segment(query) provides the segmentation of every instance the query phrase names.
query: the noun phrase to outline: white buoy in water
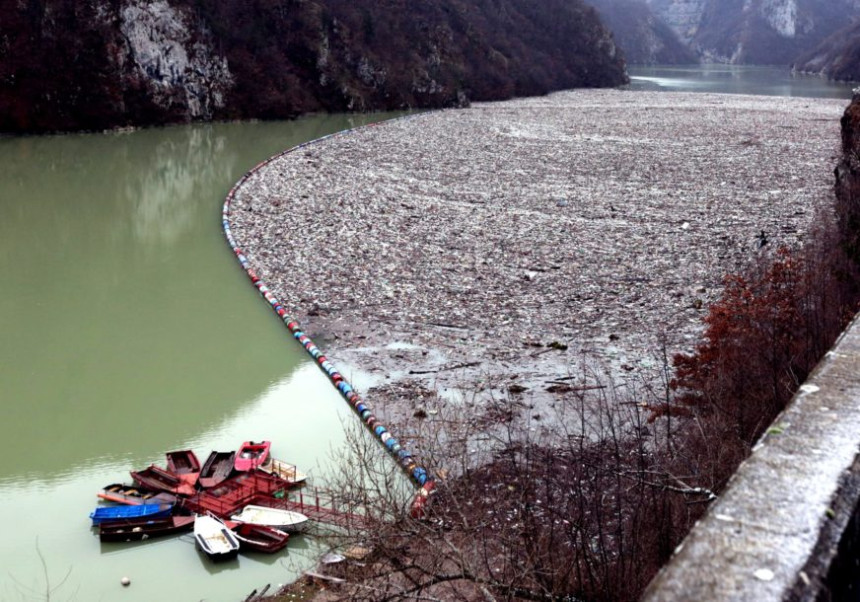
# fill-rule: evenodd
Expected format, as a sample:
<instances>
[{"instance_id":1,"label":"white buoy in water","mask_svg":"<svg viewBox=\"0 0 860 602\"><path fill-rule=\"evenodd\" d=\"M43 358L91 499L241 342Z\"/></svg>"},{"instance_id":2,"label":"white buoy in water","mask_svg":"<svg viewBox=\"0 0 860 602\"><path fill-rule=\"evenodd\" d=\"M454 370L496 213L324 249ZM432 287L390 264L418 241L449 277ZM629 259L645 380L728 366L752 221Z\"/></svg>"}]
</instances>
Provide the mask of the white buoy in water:
<instances>
[{"instance_id":1,"label":"white buoy in water","mask_svg":"<svg viewBox=\"0 0 860 602\"><path fill-rule=\"evenodd\" d=\"M130 580L127 576L123 576L121 579L121 584L124 586L129 586L130 584Z\"/></svg>"}]
</instances>

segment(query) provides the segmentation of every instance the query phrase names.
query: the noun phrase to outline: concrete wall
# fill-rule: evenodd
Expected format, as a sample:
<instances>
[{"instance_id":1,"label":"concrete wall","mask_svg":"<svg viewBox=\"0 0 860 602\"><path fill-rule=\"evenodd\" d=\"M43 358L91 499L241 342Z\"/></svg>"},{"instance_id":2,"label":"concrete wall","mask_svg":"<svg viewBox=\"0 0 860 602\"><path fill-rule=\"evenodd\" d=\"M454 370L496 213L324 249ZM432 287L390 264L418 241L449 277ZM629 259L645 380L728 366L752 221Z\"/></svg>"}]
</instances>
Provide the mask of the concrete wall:
<instances>
[{"instance_id":1,"label":"concrete wall","mask_svg":"<svg viewBox=\"0 0 860 602\"><path fill-rule=\"evenodd\" d=\"M751 457L743 463L723 493L678 548L668 565L655 577L642 598L646 601L682 600L687 601L860 600L860 441L860 319L856 318L756 446Z\"/></svg>"}]
</instances>

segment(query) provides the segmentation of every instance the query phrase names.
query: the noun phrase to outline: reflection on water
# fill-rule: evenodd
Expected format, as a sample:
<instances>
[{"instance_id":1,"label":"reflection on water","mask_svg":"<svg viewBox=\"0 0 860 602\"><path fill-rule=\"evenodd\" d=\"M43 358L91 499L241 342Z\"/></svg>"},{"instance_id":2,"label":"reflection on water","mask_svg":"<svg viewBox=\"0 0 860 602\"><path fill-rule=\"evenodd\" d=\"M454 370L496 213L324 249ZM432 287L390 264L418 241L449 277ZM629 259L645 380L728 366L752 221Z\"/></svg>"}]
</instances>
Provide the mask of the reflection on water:
<instances>
[{"instance_id":1,"label":"reflection on water","mask_svg":"<svg viewBox=\"0 0 860 602\"><path fill-rule=\"evenodd\" d=\"M325 478L330 450L343 442L342 417L350 415L346 405L247 282L220 231L220 207L226 193L243 172L270 155L310 139L385 116L319 117L292 122L197 125L119 133L0 139L0 399L5 417L0 423L0 514L15 517L0 540L0 600L44 599L46 588L55 587L54 600L163 600L163 583L170 583L172 599L237 600L263 585L292 579L312 561L318 544L297 538L277 560L241 557L233 571L207 566L188 539L176 538L109 550L100 545L86 518L96 504L96 491L108 483L131 480L127 471L162 461L165 450L191 448L203 455L214 449L233 450L245 439L271 439L274 453L301 466L320 482ZM118 580L127 574L133 586L123 590Z\"/></svg>"},{"instance_id":2,"label":"reflection on water","mask_svg":"<svg viewBox=\"0 0 860 602\"><path fill-rule=\"evenodd\" d=\"M150 244L172 244L193 226L192 222L196 213L194 203L195 199L200 200L199 188L208 182L224 180L222 173L231 173L235 170L236 155L226 156L224 135L218 134L211 128L188 129L184 139L159 142L149 160L147 168L126 182L122 201L136 208L131 221L134 236Z\"/></svg>"},{"instance_id":3,"label":"reflection on water","mask_svg":"<svg viewBox=\"0 0 860 602\"><path fill-rule=\"evenodd\" d=\"M628 70L631 80L628 88L634 90L649 90L695 92L704 92L782 96L840 98L852 98L851 85L829 81L817 76L794 74L788 69L765 67L714 64L710 65L680 66L630 66Z\"/></svg>"},{"instance_id":4,"label":"reflection on water","mask_svg":"<svg viewBox=\"0 0 860 602\"><path fill-rule=\"evenodd\" d=\"M0 393L9 419L0 423L0 479L12 473L62 473L70 467L138 449L147 454L199 433L203 422L221 421L304 361L302 351L272 325L273 317L246 284L220 233L220 204L227 190L249 167L279 150L351 125L355 121L338 115L288 123L215 124L100 135L0 139L0 282L3 288L0 297Z\"/></svg>"}]
</instances>

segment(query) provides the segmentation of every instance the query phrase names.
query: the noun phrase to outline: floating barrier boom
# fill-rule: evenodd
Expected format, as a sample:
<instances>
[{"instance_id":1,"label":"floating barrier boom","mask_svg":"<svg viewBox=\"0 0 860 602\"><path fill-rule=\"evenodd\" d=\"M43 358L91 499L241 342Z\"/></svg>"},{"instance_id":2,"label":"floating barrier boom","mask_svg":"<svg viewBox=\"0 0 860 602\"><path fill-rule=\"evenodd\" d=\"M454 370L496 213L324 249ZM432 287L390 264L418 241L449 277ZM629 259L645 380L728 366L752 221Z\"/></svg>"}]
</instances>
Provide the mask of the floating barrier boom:
<instances>
[{"instance_id":1,"label":"floating barrier boom","mask_svg":"<svg viewBox=\"0 0 860 602\"><path fill-rule=\"evenodd\" d=\"M247 172L230 190L223 205L222 214L222 226L228 242L241 266L261 295L269 304L295 338L325 373L344 399L348 402L367 427L417 486L418 491L413 501L411 512L415 518L422 516L424 504L435 487L435 481L413 456L400 443L377 418L368 404L362 400L350 384L328 359L310 337L304 333L297 320L291 317L281 303L264 282L251 267L246 255L237 244L230 226L230 215L231 205L237 192L248 179L265 166L277 159L312 144L318 143L329 138L346 135L355 130L349 129L306 142L279 153L260 163Z\"/></svg>"}]
</instances>

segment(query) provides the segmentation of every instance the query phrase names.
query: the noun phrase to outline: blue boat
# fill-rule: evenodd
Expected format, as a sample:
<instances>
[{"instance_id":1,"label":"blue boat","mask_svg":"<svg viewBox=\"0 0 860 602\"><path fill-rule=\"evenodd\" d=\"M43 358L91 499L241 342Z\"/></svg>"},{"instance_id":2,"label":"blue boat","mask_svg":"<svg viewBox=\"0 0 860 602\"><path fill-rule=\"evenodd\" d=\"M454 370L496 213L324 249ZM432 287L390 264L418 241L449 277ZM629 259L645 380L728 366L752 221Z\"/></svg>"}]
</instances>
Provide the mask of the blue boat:
<instances>
[{"instance_id":1,"label":"blue boat","mask_svg":"<svg viewBox=\"0 0 860 602\"><path fill-rule=\"evenodd\" d=\"M106 521L114 521L128 519L133 519L145 517L149 519L168 517L171 513L173 508L173 504L143 504L134 506L128 505L99 507L89 515L94 526L98 525Z\"/></svg>"}]
</instances>

